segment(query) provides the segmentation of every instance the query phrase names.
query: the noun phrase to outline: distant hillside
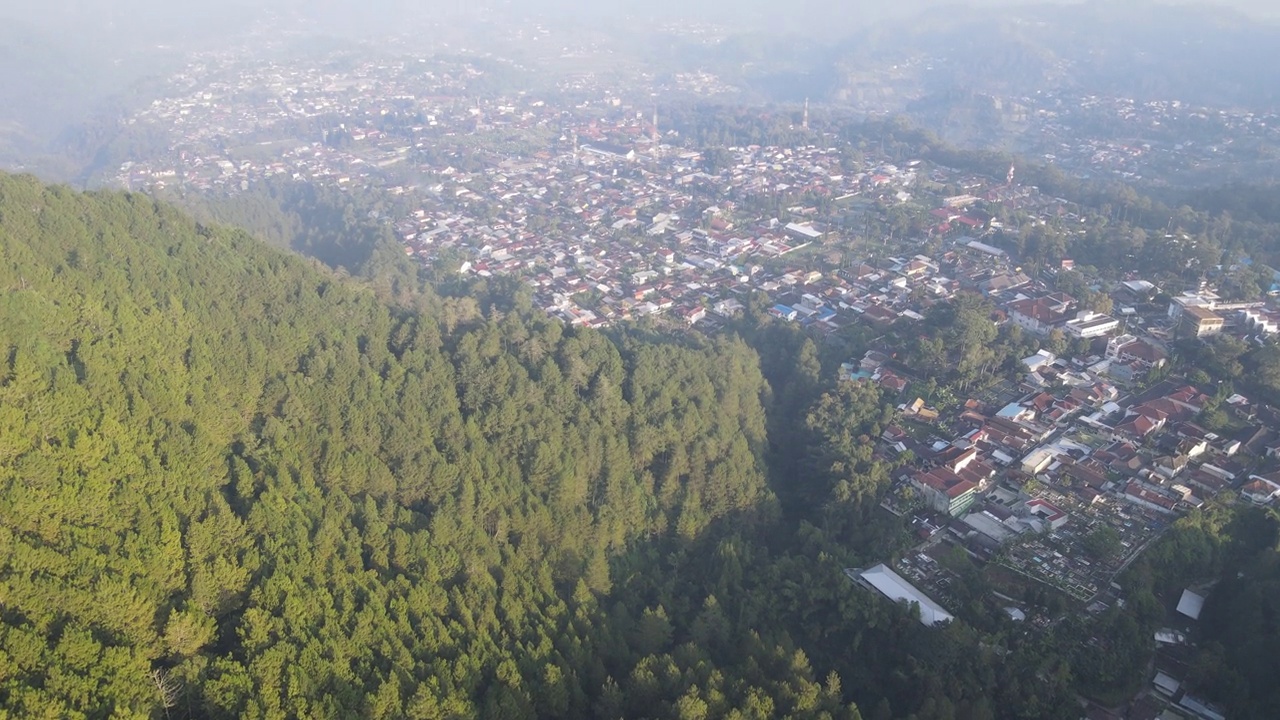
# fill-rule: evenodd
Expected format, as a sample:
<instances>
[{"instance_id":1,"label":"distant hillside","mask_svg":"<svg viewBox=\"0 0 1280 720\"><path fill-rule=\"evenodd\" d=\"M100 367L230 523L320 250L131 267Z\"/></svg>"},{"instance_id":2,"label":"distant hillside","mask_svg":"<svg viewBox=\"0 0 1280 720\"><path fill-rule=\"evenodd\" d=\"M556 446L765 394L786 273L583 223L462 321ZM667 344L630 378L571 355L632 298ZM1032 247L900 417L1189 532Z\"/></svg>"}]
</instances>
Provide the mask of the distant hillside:
<instances>
[{"instance_id":1,"label":"distant hillside","mask_svg":"<svg viewBox=\"0 0 1280 720\"><path fill-rule=\"evenodd\" d=\"M1078 5L1047 5L1008 9L976 9L947 12L932 11L901 27L898 33L882 34L867 52L923 52L947 58L920 77L926 88L956 87L975 91L1033 94L1038 91L1065 88L1144 99L1179 99L1186 102L1274 109L1280 101L1280 25L1259 22L1218 6L1167 6L1143 3L1090 2Z\"/></svg>"}]
</instances>

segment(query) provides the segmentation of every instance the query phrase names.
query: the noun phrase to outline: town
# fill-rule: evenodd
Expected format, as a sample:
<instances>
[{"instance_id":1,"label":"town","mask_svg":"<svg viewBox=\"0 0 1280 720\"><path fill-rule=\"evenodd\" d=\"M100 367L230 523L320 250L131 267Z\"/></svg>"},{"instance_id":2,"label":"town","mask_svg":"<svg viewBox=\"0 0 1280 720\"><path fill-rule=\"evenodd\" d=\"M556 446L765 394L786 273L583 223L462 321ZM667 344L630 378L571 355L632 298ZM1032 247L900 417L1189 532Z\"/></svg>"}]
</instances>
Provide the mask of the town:
<instances>
[{"instance_id":1,"label":"town","mask_svg":"<svg viewBox=\"0 0 1280 720\"><path fill-rule=\"evenodd\" d=\"M768 315L831 341L856 333L864 347L841 367L838 381L876 385L898 411L877 441L876 455L897 469L883 509L905 519L917 544L894 562L848 574L862 585L919 605L922 623L946 623L960 603L961 567L981 566L1010 618L1046 627L1072 605L1096 614L1126 600L1117 578L1179 515L1213 501L1271 505L1280 495L1280 439L1273 407L1170 372L1172 343L1226 335L1257 344L1280 331L1273 276L1258 298L1229 297L1211 282L1160 286L1134 266L1120 280L1082 273L1072 257L1030 268L1006 240L1031 227L1081 226L1089 220L1078 204L1021 181L1016 166L999 178L854 143L817 127L809 104L787 110L781 124L805 140L788 146L748 142L699 148L666 123L660 103L630 99L583 77L562 89L576 99L566 105L523 92L477 99L466 88L487 72L468 62L406 59L331 72L268 64L153 105L129 123L163 128L172 141L152 157L122 163L112 181L131 189L237 193L274 178L381 192L408 208L401 216L373 218L393 228L406 256L435 272L470 278L515 277L528 284L539 307L570 325L595 328L642 319L710 334L748 312ZM982 299L991 328L1008 328L1032 348L1012 376L988 371L974 388L939 390L910 352L937 308L964 297ZM1166 133L1164 144L1118 145L1104 139L1057 146L1044 157L1076 171L1139 178L1148 162L1197 165L1224 151L1222 144L1176 143ZM1274 118L1089 96L1072 113L1111 112L1137 124L1170 125L1182 116L1216 122L1223 134L1274 133ZM1221 717L1211 706L1176 692L1176 679L1161 670L1155 690L1198 717ZM682 75L673 80L691 92L730 92L711 76ZM1059 111L1030 110L1052 129ZM1183 633L1171 627L1160 642L1175 645ZM1062 108L1066 97L1034 100Z\"/></svg>"}]
</instances>

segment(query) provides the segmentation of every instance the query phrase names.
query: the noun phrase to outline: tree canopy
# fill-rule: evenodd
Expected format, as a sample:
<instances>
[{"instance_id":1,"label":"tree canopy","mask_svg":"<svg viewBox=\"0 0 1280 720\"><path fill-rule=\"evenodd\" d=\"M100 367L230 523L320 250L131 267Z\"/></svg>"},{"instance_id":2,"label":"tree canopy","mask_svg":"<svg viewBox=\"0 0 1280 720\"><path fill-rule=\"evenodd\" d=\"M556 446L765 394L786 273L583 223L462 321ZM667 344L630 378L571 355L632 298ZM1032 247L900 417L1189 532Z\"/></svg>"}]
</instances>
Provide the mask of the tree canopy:
<instances>
[{"instance_id":1,"label":"tree canopy","mask_svg":"<svg viewBox=\"0 0 1280 720\"><path fill-rule=\"evenodd\" d=\"M605 333L564 326L538 312L520 284L497 279L393 304L377 289L223 227L204 225L149 197L116 193L79 194L21 177L0 176L0 709L0 717L371 718L557 717L772 718L907 718L1071 717L1072 670L1049 638L1015 631L978 632L962 620L942 630L926 628L906 608L854 587L840 571L901 552L907 537L898 519L878 509L889 471L869 450L893 411L872 386L828 386L816 344L769 320L712 338L633 325ZM990 339L981 304L973 306L952 332L970 374L991 370L977 348Z\"/></svg>"}]
</instances>

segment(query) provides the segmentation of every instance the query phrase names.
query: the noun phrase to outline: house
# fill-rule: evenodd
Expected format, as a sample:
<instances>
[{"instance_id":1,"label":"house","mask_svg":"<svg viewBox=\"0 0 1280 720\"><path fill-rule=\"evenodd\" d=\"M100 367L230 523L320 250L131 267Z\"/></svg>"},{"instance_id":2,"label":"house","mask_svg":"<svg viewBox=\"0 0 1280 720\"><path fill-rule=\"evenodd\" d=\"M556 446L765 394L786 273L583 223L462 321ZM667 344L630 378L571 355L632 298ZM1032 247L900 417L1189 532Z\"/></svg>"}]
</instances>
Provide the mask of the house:
<instances>
[{"instance_id":1,"label":"house","mask_svg":"<svg viewBox=\"0 0 1280 720\"><path fill-rule=\"evenodd\" d=\"M1025 507L1029 515L1037 517L1047 523L1050 529L1056 530L1064 526L1070 517L1067 513L1045 500L1038 498L1026 502Z\"/></svg>"},{"instance_id":2,"label":"house","mask_svg":"<svg viewBox=\"0 0 1280 720\"><path fill-rule=\"evenodd\" d=\"M731 298L717 301L712 308L715 313L723 317L732 317L742 312L744 308L743 303Z\"/></svg>"},{"instance_id":3,"label":"house","mask_svg":"<svg viewBox=\"0 0 1280 720\"><path fill-rule=\"evenodd\" d=\"M1022 362L1027 368L1029 372L1035 372L1042 368L1055 362L1058 358L1053 353L1045 349L1041 349L1034 355L1023 359Z\"/></svg>"},{"instance_id":4,"label":"house","mask_svg":"<svg viewBox=\"0 0 1280 720\"><path fill-rule=\"evenodd\" d=\"M1202 472L1218 477L1228 484L1236 478L1236 474L1227 469L1222 468L1210 463L1203 463L1197 471Z\"/></svg>"},{"instance_id":5,"label":"house","mask_svg":"<svg viewBox=\"0 0 1280 720\"><path fill-rule=\"evenodd\" d=\"M1201 338L1221 333L1225 324L1224 318L1208 308L1193 305L1185 307L1180 314L1178 327L1180 332L1183 336Z\"/></svg>"},{"instance_id":6,"label":"house","mask_svg":"<svg viewBox=\"0 0 1280 720\"><path fill-rule=\"evenodd\" d=\"M1063 458L1061 461L1063 465L1063 472L1072 479L1094 489L1102 489L1108 481L1107 468L1093 459L1076 461L1070 458Z\"/></svg>"},{"instance_id":7,"label":"house","mask_svg":"<svg viewBox=\"0 0 1280 720\"><path fill-rule=\"evenodd\" d=\"M1252 475L1249 482L1240 489L1240 497L1258 506L1270 504L1280 493L1280 484L1256 475Z\"/></svg>"},{"instance_id":8,"label":"house","mask_svg":"<svg viewBox=\"0 0 1280 720\"><path fill-rule=\"evenodd\" d=\"M969 240L964 246L983 254L995 257L1003 257L1007 254L1001 249L976 240Z\"/></svg>"},{"instance_id":9,"label":"house","mask_svg":"<svg viewBox=\"0 0 1280 720\"><path fill-rule=\"evenodd\" d=\"M1182 454L1167 456L1162 456L1156 459L1155 464L1155 471L1162 476L1171 479L1179 474L1186 468L1190 458L1186 455Z\"/></svg>"},{"instance_id":10,"label":"house","mask_svg":"<svg viewBox=\"0 0 1280 720\"><path fill-rule=\"evenodd\" d=\"M1178 701L1178 707L1190 713L1201 720L1226 720L1226 716L1220 708L1208 702L1190 694L1185 692Z\"/></svg>"},{"instance_id":11,"label":"house","mask_svg":"<svg viewBox=\"0 0 1280 720\"><path fill-rule=\"evenodd\" d=\"M694 306L696 307L686 309L682 313L683 318L688 325L693 325L706 317L707 312L705 308L701 306Z\"/></svg>"},{"instance_id":12,"label":"house","mask_svg":"<svg viewBox=\"0 0 1280 720\"><path fill-rule=\"evenodd\" d=\"M893 323L900 316L896 312L880 305L872 305L863 312L863 317L874 324L882 326L887 326Z\"/></svg>"},{"instance_id":13,"label":"house","mask_svg":"<svg viewBox=\"0 0 1280 720\"><path fill-rule=\"evenodd\" d=\"M995 417L1004 419L1015 422L1029 422L1034 420L1036 413L1034 408L1022 403L1013 402L1008 404L996 413Z\"/></svg>"},{"instance_id":14,"label":"house","mask_svg":"<svg viewBox=\"0 0 1280 720\"><path fill-rule=\"evenodd\" d=\"M1231 439L1238 443L1237 450L1252 455L1258 455L1265 454L1270 457L1274 457L1274 453L1277 448L1273 442L1274 434L1269 428L1261 425L1251 425L1243 428Z\"/></svg>"},{"instance_id":15,"label":"house","mask_svg":"<svg viewBox=\"0 0 1280 720\"><path fill-rule=\"evenodd\" d=\"M1271 335L1280 332L1280 313L1261 308L1245 308L1241 313L1243 324L1250 332L1265 335Z\"/></svg>"},{"instance_id":16,"label":"house","mask_svg":"<svg viewBox=\"0 0 1280 720\"><path fill-rule=\"evenodd\" d=\"M916 258L894 269L908 278L918 279L931 272L936 272L936 267L921 258Z\"/></svg>"},{"instance_id":17,"label":"house","mask_svg":"<svg viewBox=\"0 0 1280 720\"><path fill-rule=\"evenodd\" d=\"M637 157L634 148L633 148L601 142L594 142L590 144L582 144L581 149L586 153L610 159L618 159L631 161Z\"/></svg>"},{"instance_id":18,"label":"house","mask_svg":"<svg viewBox=\"0 0 1280 720\"><path fill-rule=\"evenodd\" d=\"M958 517L964 514L974 502L978 486L975 482L963 479L953 471L945 467L940 467L924 472L918 472L912 475L910 481L922 494L927 504L935 511L945 513L953 517Z\"/></svg>"},{"instance_id":19,"label":"house","mask_svg":"<svg viewBox=\"0 0 1280 720\"><path fill-rule=\"evenodd\" d=\"M781 319L789 321L794 321L798 315L798 312L792 307L781 304L777 304L770 309L770 314Z\"/></svg>"},{"instance_id":20,"label":"house","mask_svg":"<svg viewBox=\"0 0 1280 720\"><path fill-rule=\"evenodd\" d=\"M1136 414L1114 428L1117 432L1134 437L1140 440L1147 438L1163 427L1166 419L1163 415L1154 413L1148 414Z\"/></svg>"},{"instance_id":21,"label":"house","mask_svg":"<svg viewBox=\"0 0 1280 720\"><path fill-rule=\"evenodd\" d=\"M819 239L823 236L822 232L815 229L812 225L795 223L788 223L784 229L788 235L797 239L807 242L811 242Z\"/></svg>"},{"instance_id":22,"label":"house","mask_svg":"<svg viewBox=\"0 0 1280 720\"><path fill-rule=\"evenodd\" d=\"M1105 353L1105 357L1111 359L1118 359L1121 357L1120 352L1121 348L1138 340L1134 335L1126 334L1115 336L1109 339Z\"/></svg>"},{"instance_id":23,"label":"house","mask_svg":"<svg viewBox=\"0 0 1280 720\"><path fill-rule=\"evenodd\" d=\"M1133 383L1140 379L1149 369L1145 364L1139 361L1108 361L1103 371L1107 376L1120 383L1125 384Z\"/></svg>"},{"instance_id":24,"label":"house","mask_svg":"<svg viewBox=\"0 0 1280 720\"><path fill-rule=\"evenodd\" d=\"M860 362L860 368L864 371L869 372L873 372L878 369L891 358L887 354L874 350L869 350L864 355Z\"/></svg>"},{"instance_id":25,"label":"house","mask_svg":"<svg viewBox=\"0 0 1280 720\"><path fill-rule=\"evenodd\" d=\"M1009 320L1023 329L1038 335L1046 335L1064 323L1069 318L1069 310L1075 299L1060 293L1054 294L1038 298L1026 298L1014 301L1007 306Z\"/></svg>"},{"instance_id":26,"label":"house","mask_svg":"<svg viewBox=\"0 0 1280 720\"><path fill-rule=\"evenodd\" d=\"M986 280L979 282L977 286L984 294L991 295L1029 285L1032 279L1020 272L1015 274L1003 273L994 274Z\"/></svg>"},{"instance_id":27,"label":"house","mask_svg":"<svg viewBox=\"0 0 1280 720\"><path fill-rule=\"evenodd\" d=\"M909 413L919 420L927 422L933 422L939 419L939 414L937 410L923 405L923 400L917 397L917 401L908 407Z\"/></svg>"},{"instance_id":28,"label":"house","mask_svg":"<svg viewBox=\"0 0 1280 720\"><path fill-rule=\"evenodd\" d=\"M1220 475L1212 472L1206 471L1203 466L1192 471L1187 475L1186 480L1189 484L1199 489L1205 491L1209 496L1214 495L1230 487L1231 483L1230 479L1224 478Z\"/></svg>"},{"instance_id":29,"label":"house","mask_svg":"<svg viewBox=\"0 0 1280 720\"><path fill-rule=\"evenodd\" d=\"M1172 298L1167 314L1170 319L1178 320L1187 309L1194 307L1206 310L1212 310L1216 305L1219 298L1216 294L1208 292L1202 292L1191 294L1185 294Z\"/></svg>"},{"instance_id":30,"label":"house","mask_svg":"<svg viewBox=\"0 0 1280 720\"><path fill-rule=\"evenodd\" d=\"M960 474L978 459L978 450L972 446L967 448L951 445L937 454L935 460L938 464L954 473Z\"/></svg>"},{"instance_id":31,"label":"house","mask_svg":"<svg viewBox=\"0 0 1280 720\"><path fill-rule=\"evenodd\" d=\"M1067 399L1073 402L1076 407L1099 407L1108 401L1116 399L1119 394L1117 389L1112 385L1102 382L1098 382L1088 387L1074 387L1068 392Z\"/></svg>"},{"instance_id":32,"label":"house","mask_svg":"<svg viewBox=\"0 0 1280 720\"><path fill-rule=\"evenodd\" d=\"M1128 501L1164 514L1170 514L1174 512L1177 504L1175 500L1152 490L1135 481L1130 481L1125 490L1124 499Z\"/></svg>"},{"instance_id":33,"label":"house","mask_svg":"<svg viewBox=\"0 0 1280 720\"><path fill-rule=\"evenodd\" d=\"M1145 302L1159 292L1159 288L1150 282L1145 280L1133 280L1120 283L1134 299Z\"/></svg>"},{"instance_id":34,"label":"house","mask_svg":"<svg viewBox=\"0 0 1280 720\"><path fill-rule=\"evenodd\" d=\"M1025 456L1021 462L1021 468L1023 472L1033 476L1046 470L1056 461L1058 454L1057 449L1050 447L1039 447Z\"/></svg>"},{"instance_id":35,"label":"house","mask_svg":"<svg viewBox=\"0 0 1280 720\"><path fill-rule=\"evenodd\" d=\"M1161 348L1146 339L1139 339L1132 335L1122 335L1109 340L1106 352L1106 357L1123 361L1139 361L1150 367L1162 366L1167 358L1167 353Z\"/></svg>"},{"instance_id":36,"label":"house","mask_svg":"<svg viewBox=\"0 0 1280 720\"><path fill-rule=\"evenodd\" d=\"M1157 672L1153 685L1156 690L1167 697L1172 698L1177 695L1181 687L1181 682L1170 676L1162 672ZM1158 641L1161 638L1157 637Z\"/></svg>"},{"instance_id":37,"label":"house","mask_svg":"<svg viewBox=\"0 0 1280 720\"><path fill-rule=\"evenodd\" d=\"M1173 403L1183 409L1182 419L1188 419L1202 411L1209 398L1206 394L1191 386L1183 386L1166 396L1163 400ZM1174 412L1168 412L1172 416Z\"/></svg>"},{"instance_id":38,"label":"house","mask_svg":"<svg viewBox=\"0 0 1280 720\"><path fill-rule=\"evenodd\" d=\"M879 384L891 392L900 393L906 389L908 382L907 380L888 371L883 371L880 376L879 380Z\"/></svg>"}]
</instances>

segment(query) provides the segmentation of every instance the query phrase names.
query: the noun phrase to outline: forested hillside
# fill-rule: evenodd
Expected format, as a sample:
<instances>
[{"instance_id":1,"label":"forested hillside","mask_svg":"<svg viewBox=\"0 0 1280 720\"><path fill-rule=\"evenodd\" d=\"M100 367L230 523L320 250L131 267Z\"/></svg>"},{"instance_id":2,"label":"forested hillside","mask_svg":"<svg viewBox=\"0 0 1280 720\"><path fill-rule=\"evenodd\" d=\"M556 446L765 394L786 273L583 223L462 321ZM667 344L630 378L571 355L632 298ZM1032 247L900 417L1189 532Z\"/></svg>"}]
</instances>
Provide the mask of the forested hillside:
<instances>
[{"instance_id":1,"label":"forested hillside","mask_svg":"<svg viewBox=\"0 0 1280 720\"><path fill-rule=\"evenodd\" d=\"M233 230L204 226L139 194L78 194L23 178L0 179L0 717L96 718L859 717L855 699L876 719L1071 715L1070 672L1049 650L1054 637L1034 637L987 616L982 637L962 622L944 630L924 629L907 610L851 586L840 569L891 554L904 533L874 506L889 474L868 452L886 414L878 389L851 385L823 393L813 345L773 325L715 339L632 328L606 334L567 328L535 311L518 287L476 286L459 296L419 295L415 304L385 305L371 289Z\"/></svg>"},{"instance_id":2,"label":"forested hillside","mask_svg":"<svg viewBox=\"0 0 1280 720\"><path fill-rule=\"evenodd\" d=\"M379 257L383 249L390 249L402 260L402 248L387 225L374 221L369 214L383 218L405 216L410 210L409 204L380 191L362 190L345 191L309 183L269 179L244 192L231 194L177 194L171 199L197 218L245 229L276 247L288 248L352 275L374 277L386 273L385 259Z\"/></svg>"},{"instance_id":3,"label":"forested hillside","mask_svg":"<svg viewBox=\"0 0 1280 720\"><path fill-rule=\"evenodd\" d=\"M743 523L772 511L761 467L764 386L752 352L741 343L683 346L668 342L613 343L599 334L573 332L520 308L446 298L420 316L394 314L360 288L338 283L300 259L276 253L240 233L204 228L140 195L82 196L7 177L0 186L3 259L0 340L6 360L0 382L0 541L3 545L3 702L16 716L106 716L112 708L152 714L167 694L207 715L421 716L483 711L487 715L586 713L613 674L621 683L641 656L672 649L663 607L602 607L596 600L610 590L609 556L642 538L673 534L694 538L719 519ZM816 707L825 701L804 671L697 680L729 707L763 694L782 707Z\"/></svg>"}]
</instances>

